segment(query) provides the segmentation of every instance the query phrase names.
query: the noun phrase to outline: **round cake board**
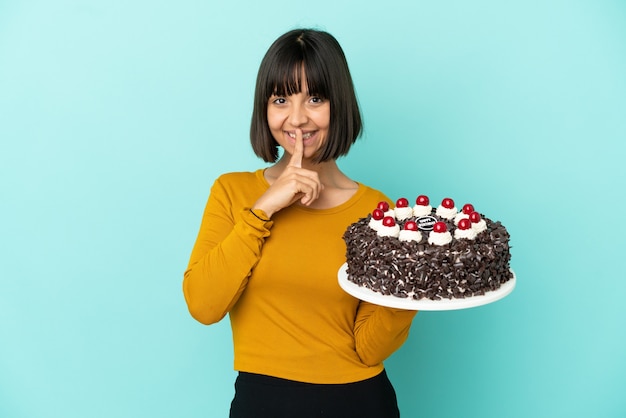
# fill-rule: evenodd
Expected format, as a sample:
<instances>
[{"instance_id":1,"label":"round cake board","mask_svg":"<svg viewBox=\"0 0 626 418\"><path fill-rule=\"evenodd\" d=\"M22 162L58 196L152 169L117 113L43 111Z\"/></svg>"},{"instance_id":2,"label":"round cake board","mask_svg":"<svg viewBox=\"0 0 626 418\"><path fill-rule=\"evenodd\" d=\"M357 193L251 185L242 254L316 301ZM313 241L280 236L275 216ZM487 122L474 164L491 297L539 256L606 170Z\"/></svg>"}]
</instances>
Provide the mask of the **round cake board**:
<instances>
[{"instance_id":1,"label":"round cake board","mask_svg":"<svg viewBox=\"0 0 626 418\"><path fill-rule=\"evenodd\" d=\"M338 271L338 278L340 287L349 294L361 300L375 304L387 307L410 310L437 311L455 310L464 309L481 306L495 302L505 297L512 292L516 284L516 274L511 270L513 277L502 285L499 289L487 292L483 295L473 296L468 298L458 299L443 299L439 300L423 299L415 300L410 297L402 298L391 295L384 295L364 287L358 285L348 280L347 271L347 265L345 262Z\"/></svg>"}]
</instances>

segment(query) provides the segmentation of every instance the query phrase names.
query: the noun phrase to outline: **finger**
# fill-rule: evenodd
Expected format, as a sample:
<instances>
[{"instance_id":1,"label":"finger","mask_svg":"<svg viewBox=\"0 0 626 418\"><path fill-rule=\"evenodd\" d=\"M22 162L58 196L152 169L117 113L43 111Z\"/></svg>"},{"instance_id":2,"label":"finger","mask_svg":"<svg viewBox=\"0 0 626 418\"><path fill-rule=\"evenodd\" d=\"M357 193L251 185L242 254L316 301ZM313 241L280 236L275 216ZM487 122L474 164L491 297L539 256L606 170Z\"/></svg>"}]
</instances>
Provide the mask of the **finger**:
<instances>
[{"instance_id":1,"label":"finger","mask_svg":"<svg viewBox=\"0 0 626 418\"><path fill-rule=\"evenodd\" d=\"M299 188L300 202L305 205L309 205L314 201L318 199L322 188L323 190L323 186L317 179L309 178L302 178L299 183Z\"/></svg>"},{"instance_id":2,"label":"finger","mask_svg":"<svg viewBox=\"0 0 626 418\"><path fill-rule=\"evenodd\" d=\"M302 132L299 128L296 131L296 137L294 147L294 149L289 165L294 167L301 168L302 166L302 161L304 149L303 143Z\"/></svg>"}]
</instances>

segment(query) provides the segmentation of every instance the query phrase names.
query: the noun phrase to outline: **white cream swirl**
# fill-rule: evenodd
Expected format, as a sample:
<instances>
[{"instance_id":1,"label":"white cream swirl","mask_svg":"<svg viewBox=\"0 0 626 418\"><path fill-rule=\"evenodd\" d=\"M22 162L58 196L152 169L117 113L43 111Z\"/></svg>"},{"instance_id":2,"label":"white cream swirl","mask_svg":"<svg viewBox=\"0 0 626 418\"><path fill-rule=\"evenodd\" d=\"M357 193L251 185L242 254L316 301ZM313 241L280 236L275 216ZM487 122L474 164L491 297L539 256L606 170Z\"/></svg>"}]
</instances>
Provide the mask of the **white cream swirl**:
<instances>
[{"instance_id":1,"label":"white cream swirl","mask_svg":"<svg viewBox=\"0 0 626 418\"><path fill-rule=\"evenodd\" d=\"M458 228L454 230L454 238L459 239L467 239L472 240L476 238L477 232L473 229L472 228L464 229L465 230Z\"/></svg>"},{"instance_id":2,"label":"white cream swirl","mask_svg":"<svg viewBox=\"0 0 626 418\"><path fill-rule=\"evenodd\" d=\"M413 215L417 217L420 217L430 215L432 212L432 206L430 205L415 205L413 208Z\"/></svg>"},{"instance_id":3,"label":"white cream swirl","mask_svg":"<svg viewBox=\"0 0 626 418\"><path fill-rule=\"evenodd\" d=\"M437 215L448 220L450 220L454 218L458 212L457 208L455 207L449 209L444 207L441 205L437 207L436 213Z\"/></svg>"},{"instance_id":4,"label":"white cream swirl","mask_svg":"<svg viewBox=\"0 0 626 418\"><path fill-rule=\"evenodd\" d=\"M411 207L395 207L394 211L396 219L400 220L404 220L412 216L413 215L413 211Z\"/></svg>"},{"instance_id":5,"label":"white cream swirl","mask_svg":"<svg viewBox=\"0 0 626 418\"><path fill-rule=\"evenodd\" d=\"M397 224L393 226L385 226L383 225L381 229L377 231L377 235L381 237L392 237L396 238L399 236L400 228Z\"/></svg>"},{"instance_id":6,"label":"white cream swirl","mask_svg":"<svg viewBox=\"0 0 626 418\"><path fill-rule=\"evenodd\" d=\"M469 215L462 212L460 212L455 216L454 220L454 224L457 225L460 220L465 218L468 219L469 219Z\"/></svg>"},{"instance_id":7,"label":"white cream swirl","mask_svg":"<svg viewBox=\"0 0 626 418\"><path fill-rule=\"evenodd\" d=\"M377 220L372 217L371 217L368 224L370 228L376 231L378 231L384 227L382 223L382 218L381 220Z\"/></svg>"},{"instance_id":8,"label":"white cream swirl","mask_svg":"<svg viewBox=\"0 0 626 418\"><path fill-rule=\"evenodd\" d=\"M451 242L452 240L452 236L449 231L441 232L436 232L432 231L429 233L428 242L431 244L441 246L445 245Z\"/></svg>"},{"instance_id":9,"label":"white cream swirl","mask_svg":"<svg viewBox=\"0 0 626 418\"><path fill-rule=\"evenodd\" d=\"M486 221L483 219L480 220L480 221L476 223L472 223L472 228L477 234L482 232L486 230L487 228Z\"/></svg>"},{"instance_id":10,"label":"white cream swirl","mask_svg":"<svg viewBox=\"0 0 626 418\"><path fill-rule=\"evenodd\" d=\"M420 242L422 238L422 234L418 231L412 230L401 230L398 237L400 241L411 241Z\"/></svg>"}]
</instances>

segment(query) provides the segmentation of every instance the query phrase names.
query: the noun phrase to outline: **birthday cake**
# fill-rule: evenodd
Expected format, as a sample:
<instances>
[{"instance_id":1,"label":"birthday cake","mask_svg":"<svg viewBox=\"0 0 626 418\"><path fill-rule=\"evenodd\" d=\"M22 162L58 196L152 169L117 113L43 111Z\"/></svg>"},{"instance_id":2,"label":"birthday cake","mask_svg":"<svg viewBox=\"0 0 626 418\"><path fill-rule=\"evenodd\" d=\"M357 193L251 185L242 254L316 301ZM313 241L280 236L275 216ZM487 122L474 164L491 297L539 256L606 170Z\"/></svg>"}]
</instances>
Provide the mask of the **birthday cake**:
<instances>
[{"instance_id":1,"label":"birthday cake","mask_svg":"<svg viewBox=\"0 0 626 418\"><path fill-rule=\"evenodd\" d=\"M436 300L466 298L481 295L498 289L514 276L510 268L510 234L499 221L493 221L475 209L472 204L465 204L459 212L452 198L445 198L437 208L433 208L427 195L419 195L413 208L405 197L398 199L393 209L384 200L368 215L349 226L343 236L346 246L346 268L347 280L381 294L404 298Z\"/></svg>"}]
</instances>

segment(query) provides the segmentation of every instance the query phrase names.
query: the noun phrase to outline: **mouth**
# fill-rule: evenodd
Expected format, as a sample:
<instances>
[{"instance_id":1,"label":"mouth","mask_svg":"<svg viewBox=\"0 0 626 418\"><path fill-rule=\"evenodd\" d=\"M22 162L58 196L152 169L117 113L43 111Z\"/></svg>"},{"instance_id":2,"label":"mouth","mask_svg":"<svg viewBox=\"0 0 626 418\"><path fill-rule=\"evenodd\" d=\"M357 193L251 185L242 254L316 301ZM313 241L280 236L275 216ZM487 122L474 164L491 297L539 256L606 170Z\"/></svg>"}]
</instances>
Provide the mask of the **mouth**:
<instances>
[{"instance_id":1,"label":"mouth","mask_svg":"<svg viewBox=\"0 0 626 418\"><path fill-rule=\"evenodd\" d=\"M307 132L302 134L302 139L305 140L309 138L314 135L315 132ZM286 132L289 137L294 139L296 138L296 134L291 132L287 132L289 131Z\"/></svg>"}]
</instances>

